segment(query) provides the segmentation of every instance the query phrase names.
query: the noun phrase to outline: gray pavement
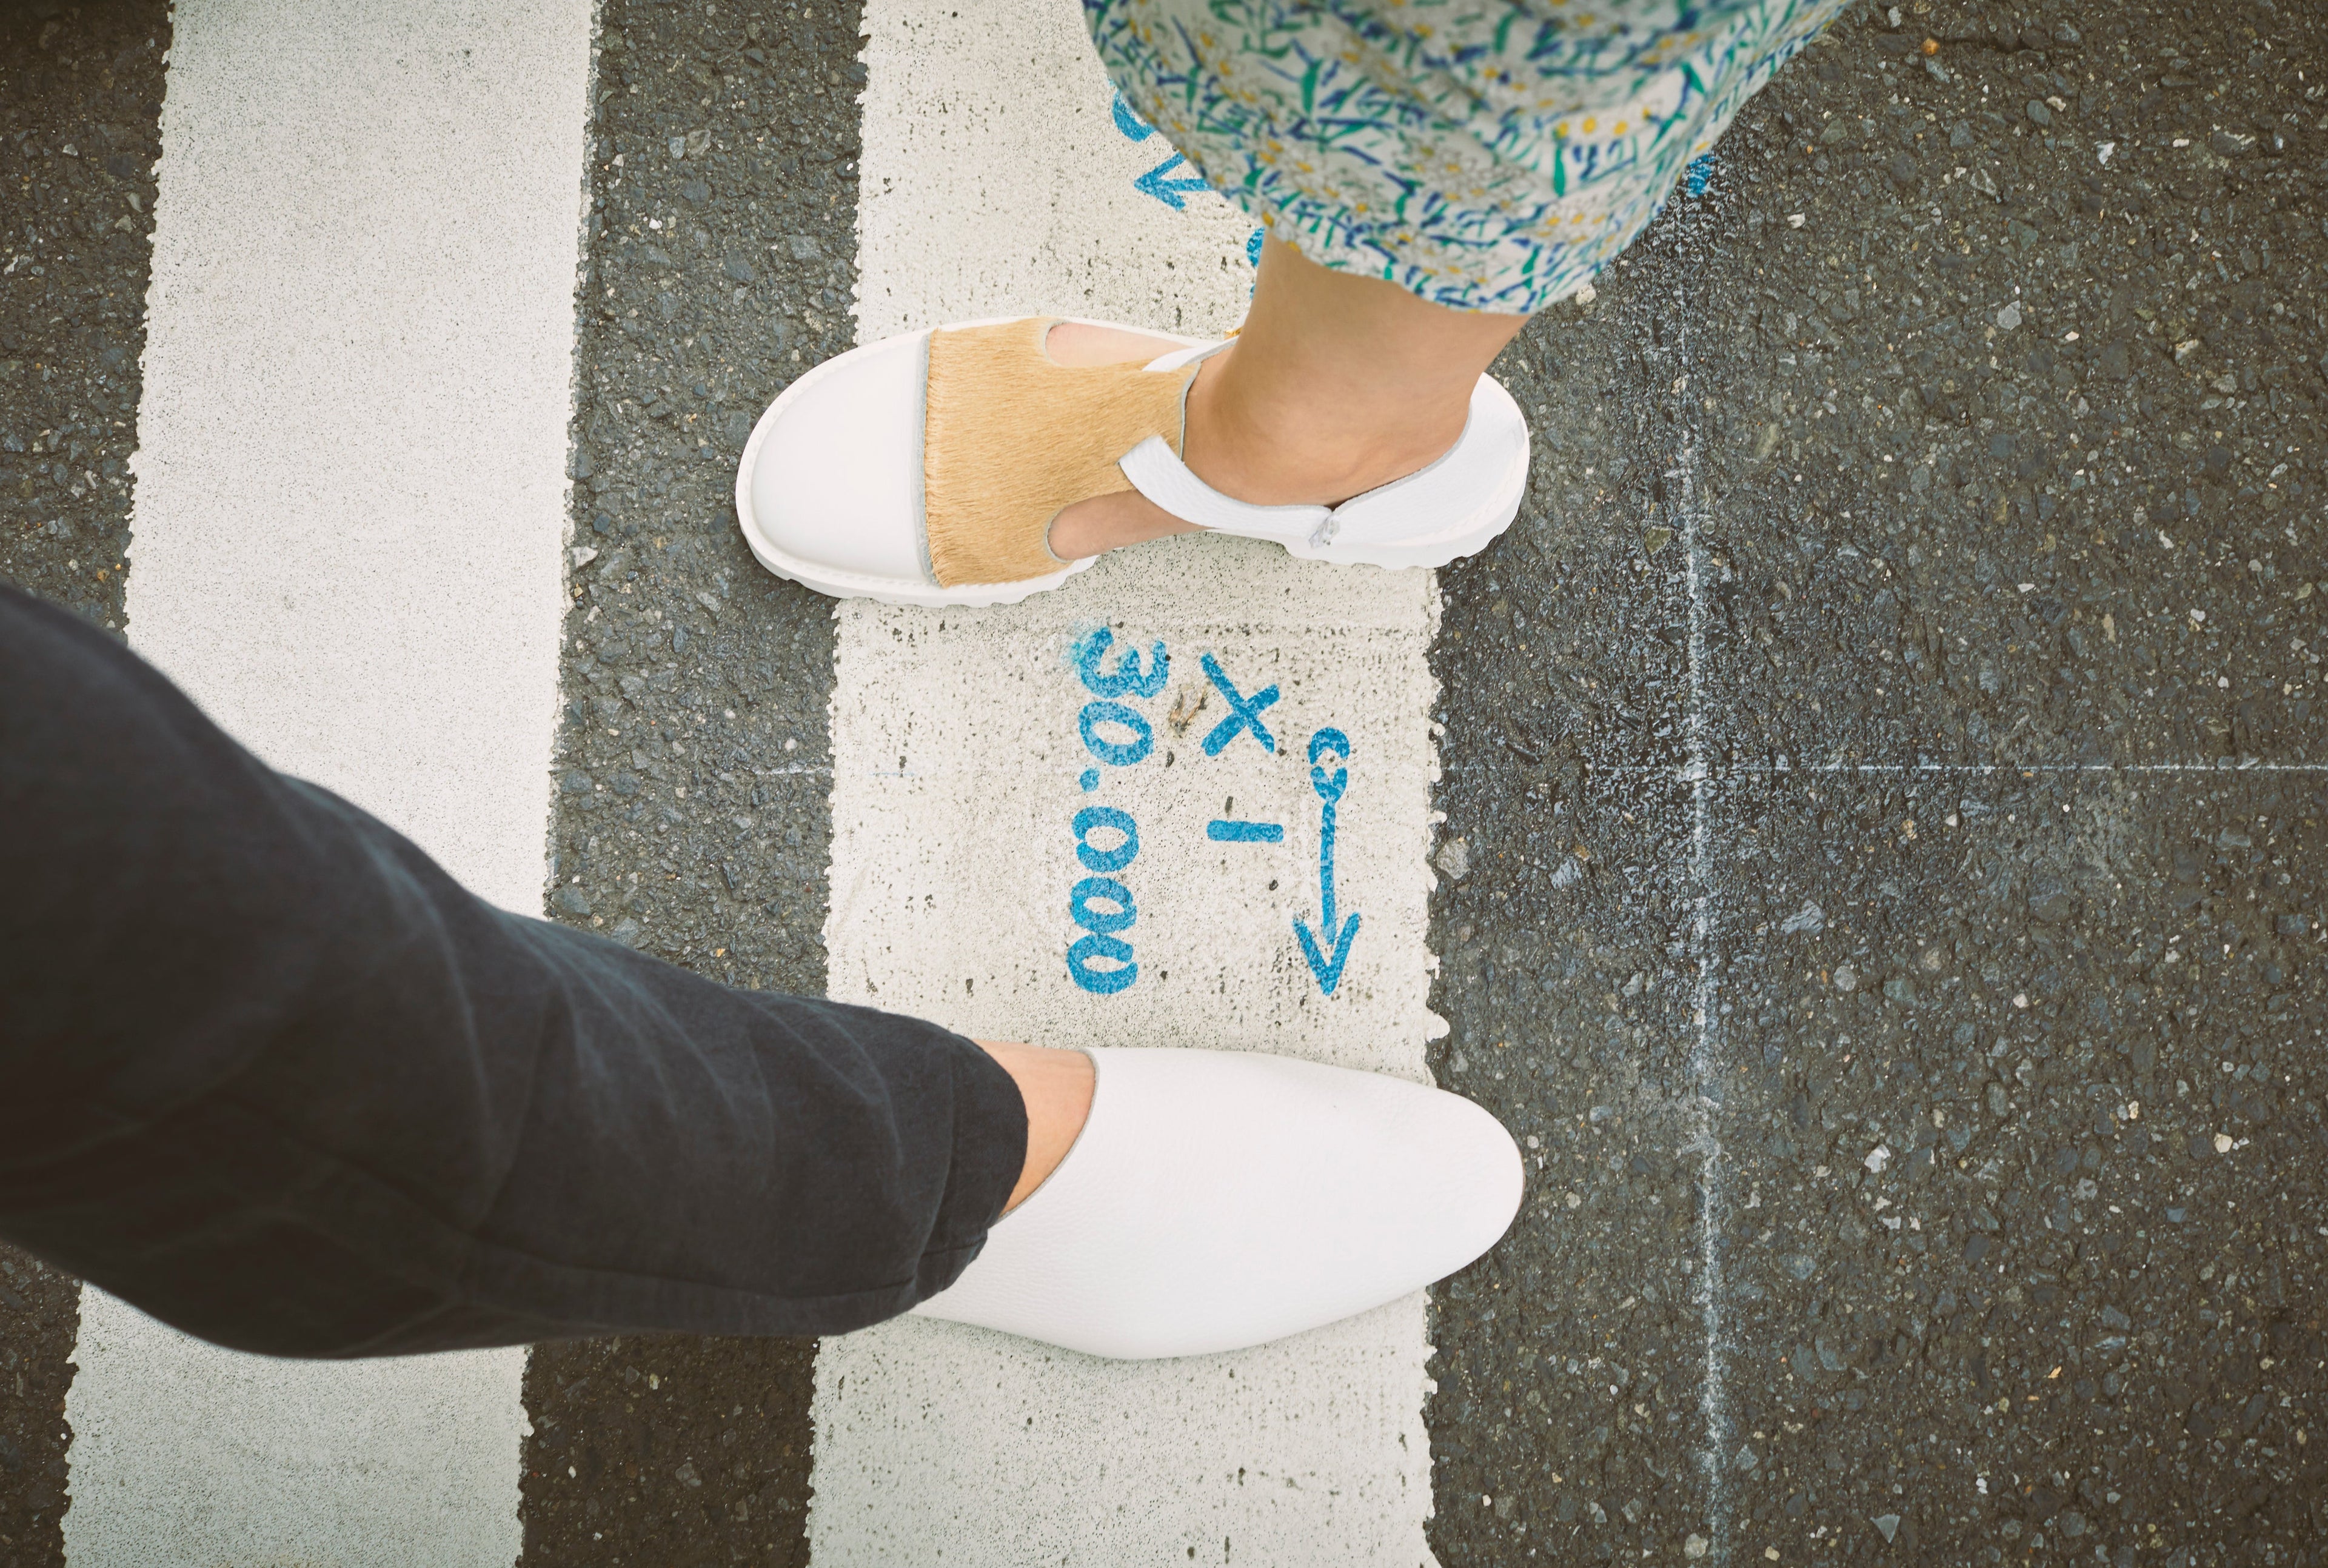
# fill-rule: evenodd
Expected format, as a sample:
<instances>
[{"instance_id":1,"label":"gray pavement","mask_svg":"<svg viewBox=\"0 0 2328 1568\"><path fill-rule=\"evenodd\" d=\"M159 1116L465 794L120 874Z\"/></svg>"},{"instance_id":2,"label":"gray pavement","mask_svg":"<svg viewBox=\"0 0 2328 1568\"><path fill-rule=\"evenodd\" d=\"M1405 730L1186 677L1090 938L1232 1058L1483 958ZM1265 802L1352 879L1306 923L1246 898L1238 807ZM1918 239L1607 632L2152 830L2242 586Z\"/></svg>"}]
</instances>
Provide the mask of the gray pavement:
<instances>
[{"instance_id":1,"label":"gray pavement","mask_svg":"<svg viewBox=\"0 0 2328 1568\"><path fill-rule=\"evenodd\" d=\"M1523 534L1447 575L1447 835L1463 841L1439 914L1449 1081L1543 1142L1546 1166L1519 1234L1443 1297L1435 1438L1439 1553L1448 1563L1686 1555L1750 1560L2316 1562L2324 1489L2309 1449L2321 1389L2323 840L2328 772L2319 702L2323 253L2319 15L2243 6L2036 15L1941 5L1847 24L1786 71L1725 138L1706 197L1679 203L1586 309L1554 312L1506 361L1539 418L1539 484Z\"/></svg>"},{"instance_id":2,"label":"gray pavement","mask_svg":"<svg viewBox=\"0 0 2328 1568\"><path fill-rule=\"evenodd\" d=\"M1676 207L1589 304L1549 312L1498 369L1535 418L1538 475L1521 524L1491 553L1445 573L1439 989L1441 1080L1494 1108L1542 1160L1514 1236L1436 1297L1433 1545L1442 1561L2318 1563L2322 1548L2322 1098L2328 743L2321 701L2328 59L2315 7L2006 8L1937 3L1857 17L1786 70L1723 140L1707 193ZM577 597L568 616L554 913L739 983L821 990L831 641L826 606L753 566L724 512L741 425L792 375L850 343L855 8L731 18L619 3L607 8L577 384ZM0 575L116 624L145 243L165 19L157 6L32 8L0 17L0 168L14 203L0 276ZM523 1513L530 1556L553 1563L804 1561L810 1347L629 1338L542 1348L530 1364ZM55 1562L71 1294L13 1256L0 1320L0 1559Z\"/></svg>"},{"instance_id":3,"label":"gray pavement","mask_svg":"<svg viewBox=\"0 0 2328 1568\"><path fill-rule=\"evenodd\" d=\"M822 994L832 647L829 603L763 572L742 544L732 506L735 465L753 418L795 374L851 346L859 38L855 5L718 16L699 10L617 0L603 12L587 251L577 343L574 603L567 625L551 915L735 984ZM521 1504L529 1551L560 1564L741 1560L805 1563L812 1341L662 1338L543 1346L530 1362L525 1399L532 1418Z\"/></svg>"}]
</instances>

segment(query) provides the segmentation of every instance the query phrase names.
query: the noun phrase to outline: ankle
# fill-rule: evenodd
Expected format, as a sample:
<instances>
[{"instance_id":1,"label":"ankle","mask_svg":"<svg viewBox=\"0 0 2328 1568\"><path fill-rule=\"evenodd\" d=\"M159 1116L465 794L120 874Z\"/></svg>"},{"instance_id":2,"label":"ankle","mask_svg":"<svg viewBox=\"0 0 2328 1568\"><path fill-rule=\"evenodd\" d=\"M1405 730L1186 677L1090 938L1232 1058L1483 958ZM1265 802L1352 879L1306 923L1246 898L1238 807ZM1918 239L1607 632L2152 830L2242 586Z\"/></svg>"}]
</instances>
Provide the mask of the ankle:
<instances>
[{"instance_id":1,"label":"ankle","mask_svg":"<svg viewBox=\"0 0 2328 1568\"><path fill-rule=\"evenodd\" d=\"M1335 504L1413 473L1443 455L1460 437L1468 414L1468 397L1394 397L1378 389L1329 389L1281 381L1257 386L1234 377L1224 363L1219 372L1200 375L1189 394L1184 457L1193 473L1226 495L1256 504Z\"/></svg>"},{"instance_id":2,"label":"ankle","mask_svg":"<svg viewBox=\"0 0 2328 1568\"><path fill-rule=\"evenodd\" d=\"M1031 1195L1066 1156L1087 1119L1095 1088L1095 1072L1091 1056L1081 1051L1046 1048L1016 1043L977 1041L1014 1079L1025 1105L1028 1127L1027 1149L1020 1174L1003 1212L1007 1214Z\"/></svg>"}]
</instances>

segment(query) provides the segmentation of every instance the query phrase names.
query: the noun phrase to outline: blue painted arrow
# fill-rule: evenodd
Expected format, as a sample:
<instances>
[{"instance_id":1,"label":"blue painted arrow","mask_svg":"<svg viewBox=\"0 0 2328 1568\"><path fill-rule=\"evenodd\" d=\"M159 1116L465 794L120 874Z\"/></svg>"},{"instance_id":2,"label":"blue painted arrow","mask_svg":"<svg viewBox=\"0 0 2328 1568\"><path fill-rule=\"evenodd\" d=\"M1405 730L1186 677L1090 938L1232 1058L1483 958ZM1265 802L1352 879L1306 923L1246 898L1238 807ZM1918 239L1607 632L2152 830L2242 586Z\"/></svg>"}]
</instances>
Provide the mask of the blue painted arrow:
<instances>
[{"instance_id":1,"label":"blue painted arrow","mask_svg":"<svg viewBox=\"0 0 2328 1568\"><path fill-rule=\"evenodd\" d=\"M1187 194L1206 192L1209 187L1204 178L1192 176L1169 177L1173 170L1186 164L1183 156L1176 152L1172 156L1134 181L1135 189L1165 203L1176 211L1185 210Z\"/></svg>"},{"instance_id":2,"label":"blue painted arrow","mask_svg":"<svg viewBox=\"0 0 2328 1568\"><path fill-rule=\"evenodd\" d=\"M1360 924L1360 915L1353 911L1338 929L1333 855L1337 829L1337 805L1347 784L1347 763L1351 752L1347 736L1330 727L1315 732L1309 745L1311 783L1321 802L1319 851L1321 908L1319 932L1325 938L1323 944L1299 915L1294 919L1295 933L1323 993L1330 997L1337 989ZM1320 760L1330 754L1338 764L1329 774Z\"/></svg>"}]
</instances>

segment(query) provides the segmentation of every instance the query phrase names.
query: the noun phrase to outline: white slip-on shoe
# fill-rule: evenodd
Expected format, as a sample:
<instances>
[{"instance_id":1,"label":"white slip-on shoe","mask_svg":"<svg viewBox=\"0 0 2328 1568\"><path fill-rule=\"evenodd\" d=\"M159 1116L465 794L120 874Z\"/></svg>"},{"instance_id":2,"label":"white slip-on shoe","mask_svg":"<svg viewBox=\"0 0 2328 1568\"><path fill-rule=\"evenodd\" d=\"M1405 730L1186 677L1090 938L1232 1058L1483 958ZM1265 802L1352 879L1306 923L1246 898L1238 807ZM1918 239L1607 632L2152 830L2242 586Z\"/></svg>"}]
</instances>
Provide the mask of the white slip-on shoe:
<instances>
[{"instance_id":1,"label":"white slip-on shoe","mask_svg":"<svg viewBox=\"0 0 2328 1568\"><path fill-rule=\"evenodd\" d=\"M1155 1358L1234 1350L1342 1319L1422 1288L1476 1260L1501 1237L1521 1202L1524 1168L1516 1145L1490 1113L1457 1095L1396 1078L1273 1056L1204 1050L1091 1048L1097 1077L1090 1115L1069 1152L1036 1192L995 1224L981 1252L952 1286L912 1309L915 1314L989 1328L1104 1357Z\"/></svg>"},{"instance_id":2,"label":"white slip-on shoe","mask_svg":"<svg viewBox=\"0 0 2328 1568\"><path fill-rule=\"evenodd\" d=\"M937 606L1006 604L1057 586L1097 558L1064 561L1048 549L1049 523L1064 507L1088 497L1135 488L1173 516L1211 530L1276 541L1299 558L1390 567L1435 567L1480 549L1510 524L1526 486L1529 434L1517 405L1492 377L1479 377L1462 436L1445 455L1418 472L1334 506L1256 506L1222 495L1181 462L1185 398L1200 359L1227 345L1152 333L1186 345L1150 362L1064 368L1047 356L1047 333L1061 319L1031 317L910 333L850 351L803 374L763 413L746 446L737 476L737 514L753 552L768 569L830 596Z\"/></svg>"}]
</instances>

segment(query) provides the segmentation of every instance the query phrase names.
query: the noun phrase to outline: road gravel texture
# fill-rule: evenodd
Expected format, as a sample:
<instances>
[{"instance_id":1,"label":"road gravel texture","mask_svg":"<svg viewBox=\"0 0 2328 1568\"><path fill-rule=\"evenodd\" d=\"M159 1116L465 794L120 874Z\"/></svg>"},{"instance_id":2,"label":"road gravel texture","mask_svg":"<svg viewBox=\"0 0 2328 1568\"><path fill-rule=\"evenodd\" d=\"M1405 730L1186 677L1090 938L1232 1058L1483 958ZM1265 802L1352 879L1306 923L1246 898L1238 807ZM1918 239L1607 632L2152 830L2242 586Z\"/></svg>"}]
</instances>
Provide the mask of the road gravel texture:
<instances>
[{"instance_id":1,"label":"road gravel texture","mask_svg":"<svg viewBox=\"0 0 2328 1568\"><path fill-rule=\"evenodd\" d=\"M167 8L148 3L73 6L31 3L0 11L0 577L118 632L139 387L164 57L170 41Z\"/></svg>"},{"instance_id":2,"label":"road gravel texture","mask_svg":"<svg viewBox=\"0 0 2328 1568\"><path fill-rule=\"evenodd\" d=\"M2321 1034L2328 1023L2328 719L2321 712L2328 68L2319 10L2293 3L2103 8L1932 3L1861 12L1784 71L1723 140L1704 196L1682 200L1589 302L1548 312L1497 367L1535 418L1537 474L1512 536L1445 574L1437 995L1440 1079L1497 1110L1530 1150L1529 1204L1507 1244L1436 1296L1434 1549L1450 1566L1540 1561L2319 1563L2328 1487L2312 1459L2323 1394ZM748 420L795 374L850 343L859 20L851 6L719 11L613 0L604 18L580 331L554 913L736 983L822 990L830 612L748 559L727 503ZM165 10L29 4L0 16L0 574L117 630ZM528 1557L557 1564L803 1561L809 1346L627 1337L540 1348L528 1373ZM75 1287L14 1253L0 1257L0 1561L56 1563Z\"/></svg>"},{"instance_id":3,"label":"road gravel texture","mask_svg":"<svg viewBox=\"0 0 2328 1568\"><path fill-rule=\"evenodd\" d=\"M167 7L153 2L65 6L37 3L0 8L0 580L68 607L97 624L119 633L136 428L164 56L171 39ZM0 1562L26 1565L61 1563L70 1435L63 1413L79 1319L79 1282L11 1248L0 1245Z\"/></svg>"},{"instance_id":4,"label":"road gravel texture","mask_svg":"<svg viewBox=\"0 0 2328 1568\"><path fill-rule=\"evenodd\" d=\"M794 375L852 346L859 30L856 5L698 7L617 0L605 9L598 51L586 277L580 285L574 476L577 482L555 822L552 915L732 984L822 994L832 634L830 603L762 571L742 544L732 506L735 466L753 420ZM525 1399L536 1428L527 1445L521 1507L529 1557L555 1563L804 1563L812 1340L635 1339L540 1347L529 1365Z\"/></svg>"},{"instance_id":5,"label":"road gravel texture","mask_svg":"<svg viewBox=\"0 0 2328 1568\"><path fill-rule=\"evenodd\" d=\"M1860 14L1786 70L1723 141L1704 197L1681 201L1588 305L1551 312L1498 367L1536 416L1537 472L1523 523L1499 549L1448 572L1440 906L1441 1080L1494 1107L1544 1160L1514 1237L1439 1298L1434 1545L1448 1564L1525 1561L2318 1563L2328 1526L2315 1426L2323 1404L2323 862L2328 766L2320 710L2326 159L2323 17L2304 6L1988 7L1936 5Z\"/></svg>"}]
</instances>

